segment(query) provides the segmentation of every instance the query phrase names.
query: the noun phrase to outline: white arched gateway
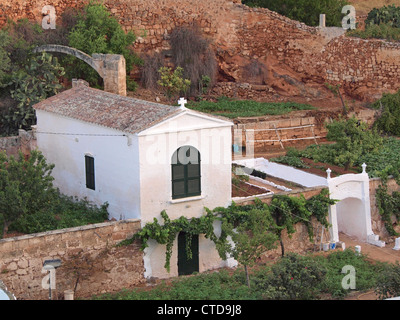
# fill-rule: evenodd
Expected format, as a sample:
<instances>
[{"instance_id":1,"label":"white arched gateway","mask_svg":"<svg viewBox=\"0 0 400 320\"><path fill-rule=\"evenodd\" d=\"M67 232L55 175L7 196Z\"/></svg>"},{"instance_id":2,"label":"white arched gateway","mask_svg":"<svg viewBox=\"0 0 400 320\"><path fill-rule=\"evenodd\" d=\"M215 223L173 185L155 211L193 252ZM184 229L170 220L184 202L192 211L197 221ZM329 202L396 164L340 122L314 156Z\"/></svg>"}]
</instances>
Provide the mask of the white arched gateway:
<instances>
[{"instance_id":1,"label":"white arched gateway","mask_svg":"<svg viewBox=\"0 0 400 320\"><path fill-rule=\"evenodd\" d=\"M331 241L339 242L339 232L342 232L350 236L354 236L361 240L381 247L385 246L385 242L379 240L379 236L375 235L372 230L371 219L371 212L369 190L369 177L366 171L366 164L362 165L363 171L359 174L347 174L335 178L331 178L331 169L326 170L328 174L327 179L331 199L339 200L336 204L331 206L329 212L329 216L331 227L330 231Z\"/></svg>"}]
</instances>

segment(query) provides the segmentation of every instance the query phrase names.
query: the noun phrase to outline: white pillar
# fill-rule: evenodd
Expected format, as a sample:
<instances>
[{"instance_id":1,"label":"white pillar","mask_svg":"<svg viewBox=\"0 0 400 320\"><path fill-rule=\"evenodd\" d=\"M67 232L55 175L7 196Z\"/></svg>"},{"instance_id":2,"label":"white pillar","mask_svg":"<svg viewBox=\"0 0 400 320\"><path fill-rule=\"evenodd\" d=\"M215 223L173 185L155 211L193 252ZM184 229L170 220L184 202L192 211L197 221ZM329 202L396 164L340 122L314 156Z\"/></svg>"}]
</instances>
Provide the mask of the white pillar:
<instances>
[{"instance_id":1,"label":"white pillar","mask_svg":"<svg viewBox=\"0 0 400 320\"><path fill-rule=\"evenodd\" d=\"M324 14L320 14L319 19L319 27L323 28L326 27L326 15Z\"/></svg>"},{"instance_id":2,"label":"white pillar","mask_svg":"<svg viewBox=\"0 0 400 320\"><path fill-rule=\"evenodd\" d=\"M393 250L400 250L400 237L398 238L396 238L395 241L395 248L394 246Z\"/></svg>"}]
</instances>

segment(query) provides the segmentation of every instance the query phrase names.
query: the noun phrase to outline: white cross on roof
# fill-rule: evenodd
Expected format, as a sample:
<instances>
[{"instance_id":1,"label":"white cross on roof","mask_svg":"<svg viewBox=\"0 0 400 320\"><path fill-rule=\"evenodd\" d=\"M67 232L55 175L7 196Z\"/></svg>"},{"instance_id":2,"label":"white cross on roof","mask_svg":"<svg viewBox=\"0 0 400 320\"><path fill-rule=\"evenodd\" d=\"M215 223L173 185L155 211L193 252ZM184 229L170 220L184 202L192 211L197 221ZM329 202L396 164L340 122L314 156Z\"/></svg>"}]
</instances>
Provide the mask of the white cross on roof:
<instances>
[{"instance_id":1,"label":"white cross on roof","mask_svg":"<svg viewBox=\"0 0 400 320\"><path fill-rule=\"evenodd\" d=\"M187 102L187 100L185 98L181 97L178 102L178 105L179 103L181 109L186 109L185 105Z\"/></svg>"}]
</instances>

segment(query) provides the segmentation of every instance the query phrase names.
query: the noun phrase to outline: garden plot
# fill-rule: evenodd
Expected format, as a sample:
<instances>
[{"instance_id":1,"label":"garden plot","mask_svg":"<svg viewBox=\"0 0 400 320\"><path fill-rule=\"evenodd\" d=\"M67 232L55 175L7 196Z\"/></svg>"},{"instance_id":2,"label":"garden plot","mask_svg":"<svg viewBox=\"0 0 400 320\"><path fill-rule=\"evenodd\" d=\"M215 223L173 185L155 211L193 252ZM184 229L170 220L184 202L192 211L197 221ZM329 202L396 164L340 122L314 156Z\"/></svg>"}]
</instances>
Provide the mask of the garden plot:
<instances>
[{"instance_id":1,"label":"garden plot","mask_svg":"<svg viewBox=\"0 0 400 320\"><path fill-rule=\"evenodd\" d=\"M262 172L270 176L274 177L291 182L306 187L328 186L327 179L323 177L313 174L308 173L298 169L288 166L272 162L264 158L256 158L254 159L246 159L233 161L233 163L250 169L254 169L258 171ZM284 191L290 191L289 189Z\"/></svg>"}]
</instances>

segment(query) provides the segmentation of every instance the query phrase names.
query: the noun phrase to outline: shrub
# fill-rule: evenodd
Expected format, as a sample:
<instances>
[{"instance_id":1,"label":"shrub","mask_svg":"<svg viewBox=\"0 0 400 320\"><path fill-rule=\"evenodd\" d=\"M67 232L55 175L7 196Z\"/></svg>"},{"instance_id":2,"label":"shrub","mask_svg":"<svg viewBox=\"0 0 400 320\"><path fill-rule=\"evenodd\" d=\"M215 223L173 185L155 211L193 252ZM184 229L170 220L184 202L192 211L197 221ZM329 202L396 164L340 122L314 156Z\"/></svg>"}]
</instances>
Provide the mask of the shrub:
<instances>
[{"instance_id":1,"label":"shrub","mask_svg":"<svg viewBox=\"0 0 400 320\"><path fill-rule=\"evenodd\" d=\"M0 153L0 215L3 221L3 235L7 232L10 225L19 218L25 215L31 214L50 207L55 198L55 190L52 184L53 179L51 173L55 165L47 164L43 155L39 151L33 150L27 160L20 151L18 159L12 156L8 157L4 152Z\"/></svg>"},{"instance_id":2,"label":"shrub","mask_svg":"<svg viewBox=\"0 0 400 320\"><path fill-rule=\"evenodd\" d=\"M380 8L375 8L370 11L365 22L367 26L370 25L379 25L386 24L393 27L398 28L400 28L400 7L397 7L394 5L385 6L387 5L384 6Z\"/></svg>"},{"instance_id":3,"label":"shrub","mask_svg":"<svg viewBox=\"0 0 400 320\"><path fill-rule=\"evenodd\" d=\"M380 114L374 125L377 129L381 130L386 133L398 136L400 136L400 90L393 94L383 94L382 98L377 101L370 106L375 109L380 109Z\"/></svg>"},{"instance_id":4,"label":"shrub","mask_svg":"<svg viewBox=\"0 0 400 320\"><path fill-rule=\"evenodd\" d=\"M160 80L158 80L158 84L163 87L166 93L167 97L171 99L176 97L177 94L187 91L191 83L190 80L183 78L183 70L180 66L173 70L169 67L161 67L159 70L160 76Z\"/></svg>"},{"instance_id":5,"label":"shrub","mask_svg":"<svg viewBox=\"0 0 400 320\"><path fill-rule=\"evenodd\" d=\"M351 248L342 251L336 251L330 254L326 257L320 256L314 258L315 263L320 264L326 271L326 275L325 280L321 283L319 287L322 292L330 293L334 298L344 298L349 292L349 290L342 287L342 281L345 275L342 271L344 266L354 266L356 279L355 280L355 290L360 291L368 290L376 287L377 275L381 272L382 267L382 263L375 262L374 264L368 261L367 256L361 254L359 255Z\"/></svg>"},{"instance_id":6,"label":"shrub","mask_svg":"<svg viewBox=\"0 0 400 320\"><path fill-rule=\"evenodd\" d=\"M328 130L327 139L336 142L335 147L337 153L334 157L334 164L344 166L346 170L353 166L360 157L371 152L375 152L381 148L383 143L382 139L375 130L369 130L367 124L358 120L354 117L350 118L351 119L334 121L326 126Z\"/></svg>"},{"instance_id":7,"label":"shrub","mask_svg":"<svg viewBox=\"0 0 400 320\"><path fill-rule=\"evenodd\" d=\"M388 299L388 298L400 296L400 266L397 260L396 265L386 265L383 269L379 274L377 280L377 285L375 291L379 296L380 299Z\"/></svg>"},{"instance_id":8,"label":"shrub","mask_svg":"<svg viewBox=\"0 0 400 320\"><path fill-rule=\"evenodd\" d=\"M320 264L316 264L312 259L291 253L280 259L281 260L271 267L271 272L266 276L259 275L254 277L254 284L257 289L263 291L263 299L280 300L297 300L314 299L318 297L320 284L325 280L326 270Z\"/></svg>"},{"instance_id":9,"label":"shrub","mask_svg":"<svg viewBox=\"0 0 400 320\"><path fill-rule=\"evenodd\" d=\"M10 42L10 38L6 32L2 30L0 30L0 88L6 75L10 68L10 59L9 54L6 49L6 47L9 43Z\"/></svg>"},{"instance_id":10,"label":"shrub","mask_svg":"<svg viewBox=\"0 0 400 320\"><path fill-rule=\"evenodd\" d=\"M85 200L78 200L78 199L58 194L58 198L51 203L51 206L46 209L41 210L29 215L24 215L17 220L10 226L10 230L12 230L28 234L73 227L90 224L103 222L108 219L107 203L99 207L92 204Z\"/></svg>"},{"instance_id":11,"label":"shrub","mask_svg":"<svg viewBox=\"0 0 400 320\"><path fill-rule=\"evenodd\" d=\"M352 36L357 37L364 39L368 39L372 38L377 39L381 39L391 41L400 41L400 29L392 26L388 24L382 24L378 25L372 24L374 25L367 25L365 30L358 29L350 30L347 33L348 36Z\"/></svg>"}]
</instances>

